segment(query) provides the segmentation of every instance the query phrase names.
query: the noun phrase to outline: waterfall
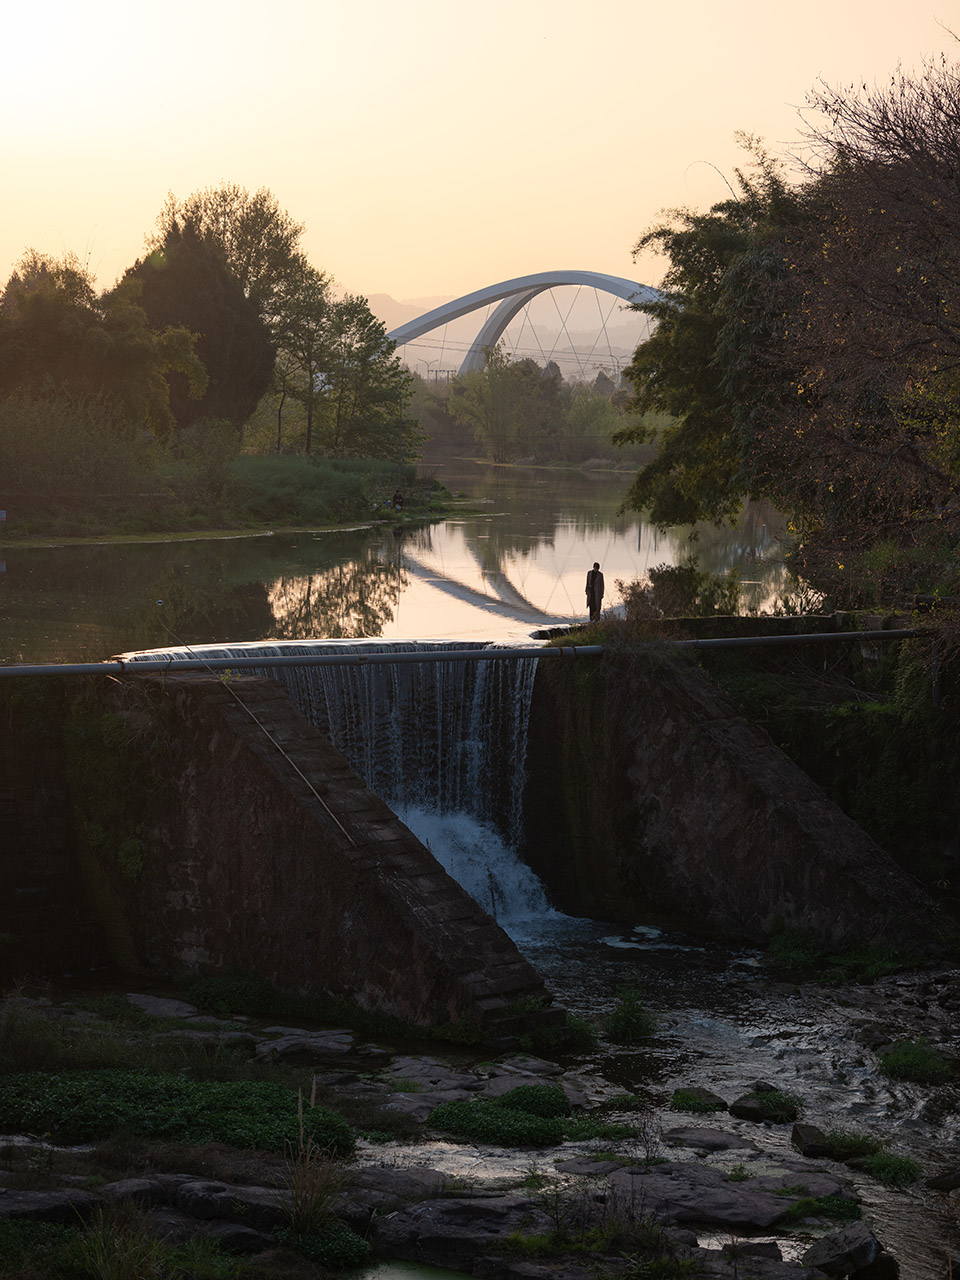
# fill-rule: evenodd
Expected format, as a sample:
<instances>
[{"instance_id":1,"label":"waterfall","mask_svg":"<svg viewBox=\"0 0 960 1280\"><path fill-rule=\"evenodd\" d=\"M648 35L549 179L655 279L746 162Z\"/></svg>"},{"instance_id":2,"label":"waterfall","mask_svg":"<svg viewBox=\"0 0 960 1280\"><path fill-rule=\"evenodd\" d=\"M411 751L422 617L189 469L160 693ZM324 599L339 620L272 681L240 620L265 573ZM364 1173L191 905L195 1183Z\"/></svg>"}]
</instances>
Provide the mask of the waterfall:
<instances>
[{"instance_id":1,"label":"waterfall","mask_svg":"<svg viewBox=\"0 0 960 1280\"><path fill-rule=\"evenodd\" d=\"M254 670L282 682L303 715L329 737L366 784L399 813L464 814L487 830L492 828L510 849L518 846L522 827L528 720L537 660L530 657L507 661L471 661L335 666L289 666ZM226 658L479 649L489 647L479 642L298 641L181 648L125 656L129 658Z\"/></svg>"}]
</instances>

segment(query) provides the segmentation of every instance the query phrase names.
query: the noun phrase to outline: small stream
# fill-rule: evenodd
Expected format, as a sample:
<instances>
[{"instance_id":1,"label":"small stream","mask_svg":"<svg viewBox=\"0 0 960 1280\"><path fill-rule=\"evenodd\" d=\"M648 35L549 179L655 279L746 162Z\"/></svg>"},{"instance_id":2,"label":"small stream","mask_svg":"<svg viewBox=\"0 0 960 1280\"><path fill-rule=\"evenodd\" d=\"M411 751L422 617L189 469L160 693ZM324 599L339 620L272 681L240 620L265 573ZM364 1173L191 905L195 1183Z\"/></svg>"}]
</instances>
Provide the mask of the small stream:
<instances>
[{"instance_id":1,"label":"small stream","mask_svg":"<svg viewBox=\"0 0 960 1280\"><path fill-rule=\"evenodd\" d=\"M923 1037L950 1053L958 1052L956 1012L939 1004L937 993L960 993L960 971L921 972L884 978L872 984L824 985L784 981L756 951L720 946L644 925L628 928L563 916L550 907L537 880L498 837L458 813L444 817L411 810L404 818L451 874L497 919L543 976L560 1004L592 1021L612 1008L622 986L640 987L644 1001L658 1016L658 1032L644 1048L629 1049L605 1043L573 1064L579 1073L649 1099L664 1129L686 1124L711 1124L745 1133L770 1153L790 1153L790 1125L760 1126L731 1117L690 1117L666 1110L673 1089L697 1085L711 1089L730 1102L762 1080L803 1099L803 1119L826 1131L840 1127L885 1139L893 1153L915 1158L927 1176L960 1165L960 1092L955 1085L938 1088L890 1081L878 1072L875 1054L862 1043L873 1027L885 1030L891 1039ZM946 1280L948 1251L960 1257L960 1197L924 1189L922 1181L906 1192L887 1189L857 1171L826 1163L850 1179L879 1238L901 1261L904 1280ZM800 1257L810 1240L799 1238L793 1256ZM719 1246L706 1234L700 1243Z\"/></svg>"}]
</instances>

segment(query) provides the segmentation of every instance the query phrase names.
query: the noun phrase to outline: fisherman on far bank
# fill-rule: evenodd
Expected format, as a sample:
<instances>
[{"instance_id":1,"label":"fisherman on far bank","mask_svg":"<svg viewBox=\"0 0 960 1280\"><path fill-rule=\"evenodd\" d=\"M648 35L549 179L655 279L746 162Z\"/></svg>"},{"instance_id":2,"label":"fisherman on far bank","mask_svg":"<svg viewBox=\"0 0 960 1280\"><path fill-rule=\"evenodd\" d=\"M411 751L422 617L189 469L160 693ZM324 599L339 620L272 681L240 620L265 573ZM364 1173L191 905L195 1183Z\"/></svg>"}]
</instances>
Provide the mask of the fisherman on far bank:
<instances>
[{"instance_id":1,"label":"fisherman on far bank","mask_svg":"<svg viewBox=\"0 0 960 1280\"><path fill-rule=\"evenodd\" d=\"M586 575L586 601L590 622L598 621L601 614L602 602L604 591L604 580L599 563L595 562L592 569Z\"/></svg>"}]
</instances>

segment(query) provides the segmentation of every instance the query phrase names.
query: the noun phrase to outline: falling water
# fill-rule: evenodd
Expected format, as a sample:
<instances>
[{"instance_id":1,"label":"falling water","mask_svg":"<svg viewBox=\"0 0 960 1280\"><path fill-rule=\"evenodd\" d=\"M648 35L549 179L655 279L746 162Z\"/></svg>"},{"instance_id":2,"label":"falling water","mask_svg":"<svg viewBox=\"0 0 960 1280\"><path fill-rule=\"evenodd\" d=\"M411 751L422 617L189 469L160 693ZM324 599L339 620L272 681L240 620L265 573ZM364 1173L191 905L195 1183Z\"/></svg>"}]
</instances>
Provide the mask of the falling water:
<instances>
[{"instance_id":1,"label":"falling water","mask_svg":"<svg viewBox=\"0 0 960 1280\"><path fill-rule=\"evenodd\" d=\"M528 657L507 661L457 660L419 663L258 668L251 673L269 676L283 684L305 717L327 735L369 787L392 807L442 864L486 910L506 926L552 914L540 883L516 855L522 826L528 723L537 659ZM132 658L240 658L328 654L410 652L489 647L477 642L250 642L228 647L208 646L125 655Z\"/></svg>"}]
</instances>

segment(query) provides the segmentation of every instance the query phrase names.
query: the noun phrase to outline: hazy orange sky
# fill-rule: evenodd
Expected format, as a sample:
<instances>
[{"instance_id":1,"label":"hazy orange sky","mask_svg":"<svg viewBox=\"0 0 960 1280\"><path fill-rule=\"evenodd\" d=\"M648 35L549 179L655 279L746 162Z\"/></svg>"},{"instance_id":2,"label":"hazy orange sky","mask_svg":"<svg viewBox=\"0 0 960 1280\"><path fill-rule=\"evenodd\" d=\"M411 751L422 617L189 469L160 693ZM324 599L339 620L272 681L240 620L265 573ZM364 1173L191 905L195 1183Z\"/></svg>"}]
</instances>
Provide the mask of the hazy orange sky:
<instances>
[{"instance_id":1,"label":"hazy orange sky","mask_svg":"<svg viewBox=\"0 0 960 1280\"><path fill-rule=\"evenodd\" d=\"M468 5L452 0L164 0L54 0L31 6L7 2L3 16L0 272L4 280L27 245L55 255L72 249L107 287L138 255L169 190L180 196L224 180L271 189L284 207L307 227L304 243L312 261L352 292L410 299L456 295L527 272L594 268L656 284L654 265L635 268L630 248L662 208L682 204L704 207L726 194L722 179L738 161L734 130L758 133L776 150L796 143L804 97L820 76L833 85L886 79L900 61L907 70L941 50L960 58L960 48L944 27L960 25L948 9L908 8L899 0L810 0L790 8L764 0L495 0Z\"/></svg>"}]
</instances>

